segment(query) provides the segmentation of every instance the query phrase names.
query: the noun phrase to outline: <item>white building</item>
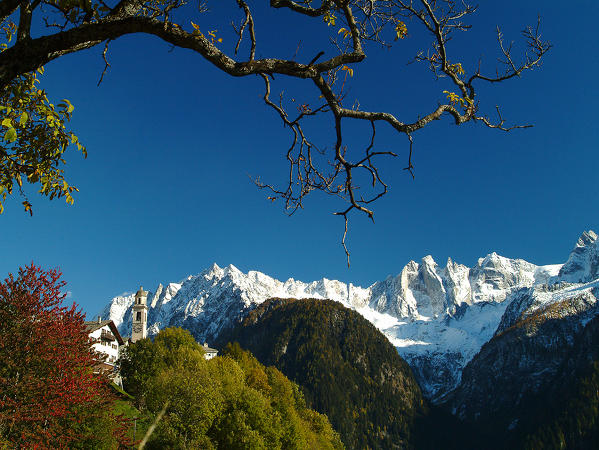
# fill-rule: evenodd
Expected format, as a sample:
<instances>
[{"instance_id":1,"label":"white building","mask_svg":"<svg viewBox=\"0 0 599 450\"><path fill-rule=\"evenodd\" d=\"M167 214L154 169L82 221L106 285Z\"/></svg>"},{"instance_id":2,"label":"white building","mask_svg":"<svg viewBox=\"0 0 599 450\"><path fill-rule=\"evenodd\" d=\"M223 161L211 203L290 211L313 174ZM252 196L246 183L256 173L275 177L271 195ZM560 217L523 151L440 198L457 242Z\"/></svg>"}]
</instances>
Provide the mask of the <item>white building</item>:
<instances>
[{"instance_id":1,"label":"white building","mask_svg":"<svg viewBox=\"0 0 599 450\"><path fill-rule=\"evenodd\" d=\"M104 369L108 370L112 370L119 357L119 353L120 347L124 345L124 341L121 336L117 328L112 320L102 320L99 316L97 321L89 322L85 322L86 329L93 343L92 348L102 356L103 360L99 361L99 366Z\"/></svg>"},{"instance_id":2,"label":"white building","mask_svg":"<svg viewBox=\"0 0 599 450\"><path fill-rule=\"evenodd\" d=\"M203 347L204 352L204 356L206 360L212 359L212 358L217 356L218 352L217 350L209 347L207 343L204 343L202 349Z\"/></svg>"}]
</instances>

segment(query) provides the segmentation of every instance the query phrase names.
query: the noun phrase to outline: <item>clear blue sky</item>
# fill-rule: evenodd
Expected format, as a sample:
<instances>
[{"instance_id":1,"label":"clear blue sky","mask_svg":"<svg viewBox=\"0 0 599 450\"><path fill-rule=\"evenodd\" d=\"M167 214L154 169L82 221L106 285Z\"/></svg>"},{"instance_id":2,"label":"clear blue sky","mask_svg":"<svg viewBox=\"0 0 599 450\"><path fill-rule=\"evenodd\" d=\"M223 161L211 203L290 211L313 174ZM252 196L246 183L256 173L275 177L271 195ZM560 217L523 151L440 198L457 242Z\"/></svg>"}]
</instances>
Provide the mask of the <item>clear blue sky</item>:
<instances>
[{"instance_id":1,"label":"clear blue sky","mask_svg":"<svg viewBox=\"0 0 599 450\"><path fill-rule=\"evenodd\" d=\"M578 1L575 6L556 1L528 2L511 1L482 3L471 34L455 40L449 48L469 71L481 56L490 69L495 57L494 26L501 23L507 40L519 38L519 29L542 15L544 36L555 44L541 68L500 86L480 86L481 108L490 113L499 102L508 121L535 124L533 129L503 133L475 125L456 127L446 118L415 134L415 181L403 171L407 155L406 138L380 128L380 148L395 150L401 156L384 167L391 193L375 205L376 225L354 214L348 240L353 265L348 270L340 242L343 222L330 214L341 205L316 193L296 215L287 218L278 202L272 203L249 181L248 174L273 182L284 179L286 167L283 155L289 139L273 112L261 104L262 82L259 78L236 79L223 74L191 52L170 47L154 37L128 36L112 43L109 54L111 66L100 88L95 86L103 67L102 46L48 63L42 82L52 99L68 98L76 107L72 125L90 152L86 161L73 151L66 169L71 182L80 188L74 207L33 195L34 217L23 212L18 198L8 202L0 221L2 231L0 272L3 276L32 261L45 267L61 267L73 299L92 315L113 296L143 286L152 290L160 282L177 281L214 263L235 265L242 270L259 270L282 280L292 277L306 281L327 277L366 286L397 272L409 261L430 254L443 266L448 256L468 266L491 251L541 264L564 262L578 235L585 229L599 229L598 130L596 123L598 57L595 33L599 7L596 2ZM407 64L419 37L415 25L407 23L412 36L389 51L371 51L367 61L354 67L350 96L358 98L364 109L388 110L407 122L435 107L448 85L432 79L422 67ZM329 32L322 22L311 20L284 22L291 15L269 12L256 18L259 35L258 56L265 57L275 51L290 58L296 50L298 36ZM233 37L219 10L194 20L204 29L219 29L225 51L232 50ZM272 90L284 89L292 95L314 96L314 90L278 76ZM297 59L308 60L322 48L305 36ZM331 124L323 119L316 131L319 142L332 144ZM265 21L271 33L260 30Z\"/></svg>"}]
</instances>

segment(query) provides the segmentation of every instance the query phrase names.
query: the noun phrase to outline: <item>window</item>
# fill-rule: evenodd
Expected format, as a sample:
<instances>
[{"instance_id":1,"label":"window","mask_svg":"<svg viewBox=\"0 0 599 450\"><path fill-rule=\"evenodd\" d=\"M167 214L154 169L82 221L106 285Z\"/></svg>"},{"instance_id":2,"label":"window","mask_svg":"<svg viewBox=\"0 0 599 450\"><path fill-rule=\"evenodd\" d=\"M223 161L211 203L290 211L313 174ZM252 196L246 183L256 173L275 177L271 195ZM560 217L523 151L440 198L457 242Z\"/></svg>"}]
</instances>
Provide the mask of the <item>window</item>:
<instances>
[{"instance_id":1,"label":"window","mask_svg":"<svg viewBox=\"0 0 599 450\"><path fill-rule=\"evenodd\" d=\"M142 316L142 314L139 310L136 314L136 321L141 321L142 319L141 320Z\"/></svg>"}]
</instances>

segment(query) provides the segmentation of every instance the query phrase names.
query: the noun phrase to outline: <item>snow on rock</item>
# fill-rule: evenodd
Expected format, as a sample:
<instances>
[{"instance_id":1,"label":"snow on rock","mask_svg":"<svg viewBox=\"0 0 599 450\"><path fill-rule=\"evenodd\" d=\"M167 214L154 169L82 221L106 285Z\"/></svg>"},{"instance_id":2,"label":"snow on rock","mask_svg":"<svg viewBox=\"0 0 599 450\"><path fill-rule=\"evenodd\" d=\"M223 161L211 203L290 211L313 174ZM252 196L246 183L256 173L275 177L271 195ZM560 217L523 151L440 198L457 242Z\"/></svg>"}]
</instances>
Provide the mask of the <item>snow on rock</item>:
<instances>
[{"instance_id":1,"label":"snow on rock","mask_svg":"<svg viewBox=\"0 0 599 450\"><path fill-rule=\"evenodd\" d=\"M599 278L599 250L597 238L597 234L592 231L585 231L578 240L567 261L560 270L558 276L559 280L575 283L585 283Z\"/></svg>"},{"instance_id":2,"label":"snow on rock","mask_svg":"<svg viewBox=\"0 0 599 450\"><path fill-rule=\"evenodd\" d=\"M128 311L130 313L134 300L134 292L126 292L118 296L114 297L111 301L99 314L102 318L107 318L112 319L116 326L119 327L119 331L126 329L130 331L130 322L128 328L124 328L128 325L122 323L126 319ZM129 332L125 333L128 337ZM129 322L132 320L129 317Z\"/></svg>"},{"instance_id":3,"label":"snow on rock","mask_svg":"<svg viewBox=\"0 0 599 450\"><path fill-rule=\"evenodd\" d=\"M527 413L526 399L548 391L552 385L568 383L581 360L589 361L596 350L583 336L588 332L593 335L599 313L599 279L584 283L572 283L557 280L552 284L542 284L522 289L513 294L497 329L492 337L462 370L460 384L441 400L462 419L500 420L500 427L507 427ZM577 368L586 367L587 361Z\"/></svg>"}]
</instances>

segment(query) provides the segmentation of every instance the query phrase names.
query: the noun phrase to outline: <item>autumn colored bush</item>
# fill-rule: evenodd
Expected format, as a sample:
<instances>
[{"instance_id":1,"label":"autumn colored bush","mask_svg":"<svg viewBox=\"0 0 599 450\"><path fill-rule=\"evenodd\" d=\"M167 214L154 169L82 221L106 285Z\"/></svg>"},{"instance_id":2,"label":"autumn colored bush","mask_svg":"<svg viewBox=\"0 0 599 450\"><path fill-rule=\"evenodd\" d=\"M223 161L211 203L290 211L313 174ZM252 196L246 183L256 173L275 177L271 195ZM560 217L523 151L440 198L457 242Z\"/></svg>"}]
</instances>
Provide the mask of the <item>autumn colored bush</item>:
<instances>
[{"instance_id":1,"label":"autumn colored bush","mask_svg":"<svg viewBox=\"0 0 599 450\"><path fill-rule=\"evenodd\" d=\"M106 448L127 445L124 420L111 414L112 397L105 376L93 373L94 355L84 324L84 316L75 303L70 306L63 306L65 282L60 280L61 274L59 270L44 270L32 264L24 268L20 268L17 276L10 274L0 285L0 442L4 440L20 448L59 448L74 447L78 443L87 441L97 434L97 423L104 430L109 430L109 437L98 434L98 438L114 441L102 443L94 448Z\"/></svg>"}]
</instances>

